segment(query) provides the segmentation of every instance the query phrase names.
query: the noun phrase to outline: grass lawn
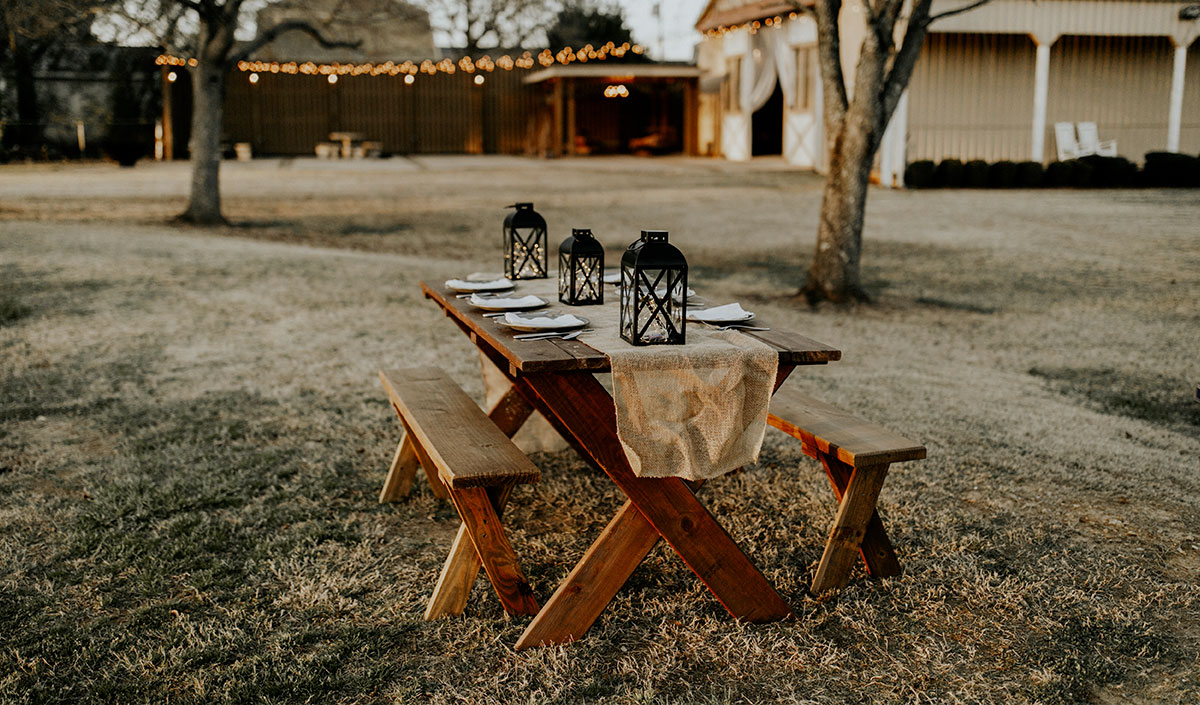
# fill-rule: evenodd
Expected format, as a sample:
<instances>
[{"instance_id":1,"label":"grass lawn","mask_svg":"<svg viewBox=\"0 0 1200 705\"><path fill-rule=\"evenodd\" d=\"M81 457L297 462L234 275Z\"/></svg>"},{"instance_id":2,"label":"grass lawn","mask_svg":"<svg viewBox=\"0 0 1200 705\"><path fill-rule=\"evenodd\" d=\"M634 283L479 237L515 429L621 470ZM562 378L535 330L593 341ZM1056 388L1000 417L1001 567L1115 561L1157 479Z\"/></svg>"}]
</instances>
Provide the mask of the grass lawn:
<instances>
[{"instance_id":1,"label":"grass lawn","mask_svg":"<svg viewBox=\"0 0 1200 705\"><path fill-rule=\"evenodd\" d=\"M208 230L170 225L187 196L187 164L0 167L0 702L529 703L1194 703L1200 701L1200 402L1200 204L1194 191L871 191L864 244L864 278L877 303L851 310L808 309L793 298L812 254L821 181L810 174L706 160L431 158L350 165L304 161L229 163L222 172L231 227ZM858 566L848 588L816 600L806 593L835 509L826 478L794 440L770 430L758 465L708 484L700 497L797 611L796 620L759 626L737 625L669 548L657 547L585 638L570 646L512 651L527 618L507 618L482 578L463 617L424 622L423 608L459 522L419 477L410 499L385 506L375 500L400 431L374 373L379 366L437 364L483 401L475 347L420 294L417 282L500 268L500 221L515 200L533 200L559 240L570 227L592 227L614 259L640 228L665 228L690 259L692 287L718 303L737 300L764 319L842 349L842 362L795 371L789 382L928 445L929 459L895 467L879 503L906 572L896 579L870 580ZM543 602L622 502L610 480L567 452L534 454L543 481L518 488L506 514L512 543Z\"/></svg>"}]
</instances>

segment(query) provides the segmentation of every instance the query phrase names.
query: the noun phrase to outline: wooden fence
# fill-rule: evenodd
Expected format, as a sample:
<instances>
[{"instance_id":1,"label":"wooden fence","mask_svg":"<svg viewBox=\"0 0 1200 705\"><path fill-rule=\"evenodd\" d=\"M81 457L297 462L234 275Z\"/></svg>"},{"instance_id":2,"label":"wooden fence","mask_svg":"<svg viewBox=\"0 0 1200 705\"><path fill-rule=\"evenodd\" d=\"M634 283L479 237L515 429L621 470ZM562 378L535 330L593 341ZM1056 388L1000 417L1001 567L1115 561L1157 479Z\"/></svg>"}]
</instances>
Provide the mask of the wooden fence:
<instances>
[{"instance_id":1,"label":"wooden fence","mask_svg":"<svg viewBox=\"0 0 1200 705\"><path fill-rule=\"evenodd\" d=\"M250 83L250 74L236 70L230 73L226 98L224 134L228 142L250 142L256 155L313 155L316 143L328 141L330 132L358 132L367 140L382 142L384 152L399 154L440 153L527 153L539 150L539 134L547 131L538 123L547 120L546 95L541 86L524 84L525 71L496 71L488 73L418 74L412 84L406 84L403 76L339 76L335 84L323 76L259 73L256 83ZM475 76L484 76L483 85L475 84Z\"/></svg>"}]
</instances>

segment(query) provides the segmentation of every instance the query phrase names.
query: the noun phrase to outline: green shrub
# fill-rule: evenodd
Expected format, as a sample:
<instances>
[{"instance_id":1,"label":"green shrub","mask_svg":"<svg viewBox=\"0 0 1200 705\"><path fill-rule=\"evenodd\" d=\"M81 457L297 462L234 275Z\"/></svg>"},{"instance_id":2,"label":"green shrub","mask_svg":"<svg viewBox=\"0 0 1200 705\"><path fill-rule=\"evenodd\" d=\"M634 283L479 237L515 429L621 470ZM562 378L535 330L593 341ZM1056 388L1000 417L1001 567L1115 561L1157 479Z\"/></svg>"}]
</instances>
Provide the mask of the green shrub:
<instances>
[{"instance_id":1,"label":"green shrub","mask_svg":"<svg viewBox=\"0 0 1200 705\"><path fill-rule=\"evenodd\" d=\"M1017 164L1016 184L1018 188L1038 188L1042 187L1045 181L1045 168L1040 162L1032 161L1025 161Z\"/></svg>"},{"instance_id":2,"label":"green shrub","mask_svg":"<svg viewBox=\"0 0 1200 705\"><path fill-rule=\"evenodd\" d=\"M935 173L934 180L936 186L944 188L961 188L963 185L964 173L964 169L962 161L958 159L944 159L938 165Z\"/></svg>"},{"instance_id":3,"label":"green shrub","mask_svg":"<svg viewBox=\"0 0 1200 705\"><path fill-rule=\"evenodd\" d=\"M1138 180L1138 168L1134 163L1124 157L1109 157L1096 155L1084 156L1078 161L1092 168L1092 177L1091 186L1098 188L1127 188L1135 185Z\"/></svg>"},{"instance_id":4,"label":"green shrub","mask_svg":"<svg viewBox=\"0 0 1200 705\"><path fill-rule=\"evenodd\" d=\"M1143 170L1143 183L1148 186L1161 187L1195 187L1200 186L1200 158L1191 155L1166 152L1150 152L1145 155L1145 164Z\"/></svg>"},{"instance_id":5,"label":"green shrub","mask_svg":"<svg viewBox=\"0 0 1200 705\"><path fill-rule=\"evenodd\" d=\"M1053 188L1064 188L1072 186L1073 182L1073 162L1069 161L1056 161L1049 164L1045 170L1043 183L1046 187Z\"/></svg>"},{"instance_id":6,"label":"green shrub","mask_svg":"<svg viewBox=\"0 0 1200 705\"><path fill-rule=\"evenodd\" d=\"M1046 169L1044 182L1047 187L1058 188L1087 188L1092 186L1094 169L1090 164L1078 159L1051 163Z\"/></svg>"},{"instance_id":7,"label":"green shrub","mask_svg":"<svg viewBox=\"0 0 1200 705\"><path fill-rule=\"evenodd\" d=\"M905 168L904 179L906 187L914 189L919 189L932 188L934 185L934 163L929 160L919 160L911 163Z\"/></svg>"},{"instance_id":8,"label":"green shrub","mask_svg":"<svg viewBox=\"0 0 1200 705\"><path fill-rule=\"evenodd\" d=\"M1017 184L1017 164L1011 161L1003 160L994 163L990 165L988 173L988 186L991 188L997 188L1006 189L1015 187Z\"/></svg>"},{"instance_id":9,"label":"green shrub","mask_svg":"<svg viewBox=\"0 0 1200 705\"><path fill-rule=\"evenodd\" d=\"M987 162L983 160L970 160L964 166L964 178L963 183L966 188L987 188L988 184L988 175L989 167Z\"/></svg>"}]
</instances>

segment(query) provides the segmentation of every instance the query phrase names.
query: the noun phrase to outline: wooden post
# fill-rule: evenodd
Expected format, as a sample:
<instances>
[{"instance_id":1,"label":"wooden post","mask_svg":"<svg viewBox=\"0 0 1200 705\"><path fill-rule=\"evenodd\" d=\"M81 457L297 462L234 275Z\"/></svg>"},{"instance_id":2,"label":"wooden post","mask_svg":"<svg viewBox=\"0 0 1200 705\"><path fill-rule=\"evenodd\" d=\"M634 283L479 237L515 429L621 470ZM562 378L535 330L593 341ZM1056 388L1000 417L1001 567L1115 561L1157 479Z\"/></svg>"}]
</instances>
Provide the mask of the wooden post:
<instances>
[{"instance_id":1,"label":"wooden post","mask_svg":"<svg viewBox=\"0 0 1200 705\"><path fill-rule=\"evenodd\" d=\"M169 161L174 159L173 118L173 83L167 79L172 67L163 66L161 73L162 97L162 118L163 130L162 139L164 160Z\"/></svg>"},{"instance_id":2,"label":"wooden post","mask_svg":"<svg viewBox=\"0 0 1200 705\"><path fill-rule=\"evenodd\" d=\"M550 150L551 155L556 157L561 156L564 139L563 132L564 110L564 93L563 78L554 79L553 112L553 119L554 123L551 130L551 135L553 139L553 143Z\"/></svg>"},{"instance_id":3,"label":"wooden post","mask_svg":"<svg viewBox=\"0 0 1200 705\"><path fill-rule=\"evenodd\" d=\"M566 120L566 154L573 156L576 154L576 114L575 81L565 78L566 86L567 103Z\"/></svg>"},{"instance_id":4,"label":"wooden post","mask_svg":"<svg viewBox=\"0 0 1200 705\"><path fill-rule=\"evenodd\" d=\"M696 79L689 78L684 81L683 86L683 153L691 157L695 156L700 153L699 118L699 110L697 103Z\"/></svg>"}]
</instances>

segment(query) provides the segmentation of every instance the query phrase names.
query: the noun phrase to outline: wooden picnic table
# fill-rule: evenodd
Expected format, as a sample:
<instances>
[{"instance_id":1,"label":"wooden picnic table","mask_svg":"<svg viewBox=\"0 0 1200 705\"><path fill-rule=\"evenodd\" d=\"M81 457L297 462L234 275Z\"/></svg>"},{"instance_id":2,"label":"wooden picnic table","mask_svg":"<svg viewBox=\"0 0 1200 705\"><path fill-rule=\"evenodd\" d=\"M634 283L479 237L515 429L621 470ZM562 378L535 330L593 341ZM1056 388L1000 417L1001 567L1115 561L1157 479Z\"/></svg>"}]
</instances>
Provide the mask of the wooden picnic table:
<instances>
[{"instance_id":1,"label":"wooden picnic table","mask_svg":"<svg viewBox=\"0 0 1200 705\"><path fill-rule=\"evenodd\" d=\"M328 138L332 141L341 143L341 158L348 159L352 156L353 146L354 143L363 141L364 137L363 133L353 132L331 132Z\"/></svg>"},{"instance_id":2,"label":"wooden picnic table","mask_svg":"<svg viewBox=\"0 0 1200 705\"><path fill-rule=\"evenodd\" d=\"M512 385L492 416L503 429L504 417L520 423L535 409L588 461L608 475L628 499L531 622L515 646L519 649L545 644L564 644L582 636L660 538L665 540L735 618L749 622L770 622L792 615L792 610L769 582L693 494L700 484L674 477L654 478L635 476L617 438L615 402L593 373L610 371L608 357L578 340L518 341L508 329L460 299L453 290L421 283L422 290L508 378ZM823 364L840 359L840 351L801 334L777 330L744 332L779 351L776 390L796 366Z\"/></svg>"}]
</instances>

